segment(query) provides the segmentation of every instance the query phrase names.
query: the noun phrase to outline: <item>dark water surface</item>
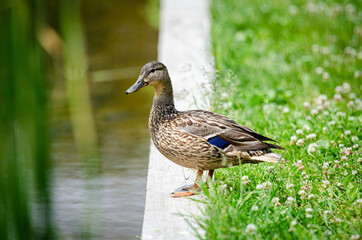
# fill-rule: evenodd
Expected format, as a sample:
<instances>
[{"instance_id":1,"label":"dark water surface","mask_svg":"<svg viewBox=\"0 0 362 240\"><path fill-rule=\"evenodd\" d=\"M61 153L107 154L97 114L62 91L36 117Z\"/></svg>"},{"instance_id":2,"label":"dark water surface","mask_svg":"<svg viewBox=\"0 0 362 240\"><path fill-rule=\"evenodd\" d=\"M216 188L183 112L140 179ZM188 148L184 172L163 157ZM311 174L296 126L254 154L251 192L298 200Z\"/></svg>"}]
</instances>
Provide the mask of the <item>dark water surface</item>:
<instances>
[{"instance_id":1,"label":"dark water surface","mask_svg":"<svg viewBox=\"0 0 362 240\"><path fill-rule=\"evenodd\" d=\"M91 77L91 97L99 141L102 167L100 181L98 212L99 218L97 234L99 239L137 239L136 235L141 235L145 196L149 146L149 136L147 126L147 122L153 95L152 89L143 89L135 94L125 95L126 89L134 83L142 66L147 62L157 58L157 31L151 28L146 22L144 10L145 1L108 0L104 1L91 0L83 2L83 17ZM52 109L52 154L55 164L54 197L55 219L60 235L60 239L74 239L79 238L81 229L82 215L87 196L84 192L84 180L82 180L82 164L78 159L71 129L71 125L67 106L64 82L57 82L54 87Z\"/></svg>"}]
</instances>

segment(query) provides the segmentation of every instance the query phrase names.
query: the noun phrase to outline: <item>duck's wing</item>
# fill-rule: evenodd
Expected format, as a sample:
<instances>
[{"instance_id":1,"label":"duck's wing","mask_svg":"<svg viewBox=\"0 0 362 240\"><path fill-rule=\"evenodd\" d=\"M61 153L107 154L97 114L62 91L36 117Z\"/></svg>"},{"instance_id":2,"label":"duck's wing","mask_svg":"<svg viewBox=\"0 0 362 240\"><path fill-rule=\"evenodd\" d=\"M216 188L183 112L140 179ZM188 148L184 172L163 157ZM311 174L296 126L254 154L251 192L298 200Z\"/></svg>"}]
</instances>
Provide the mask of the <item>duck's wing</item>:
<instances>
[{"instance_id":1,"label":"duck's wing","mask_svg":"<svg viewBox=\"0 0 362 240\"><path fill-rule=\"evenodd\" d=\"M232 145L234 150L245 151L258 150L262 150L271 148L284 149L284 148L274 144L263 142L266 141L275 141L260 134L251 129L237 123L229 118L222 115L207 111L199 110L192 110L190 111L180 112L177 118L174 119L174 123L178 129L185 131L191 134L205 138L209 143L220 148L225 149Z\"/></svg>"}]
</instances>

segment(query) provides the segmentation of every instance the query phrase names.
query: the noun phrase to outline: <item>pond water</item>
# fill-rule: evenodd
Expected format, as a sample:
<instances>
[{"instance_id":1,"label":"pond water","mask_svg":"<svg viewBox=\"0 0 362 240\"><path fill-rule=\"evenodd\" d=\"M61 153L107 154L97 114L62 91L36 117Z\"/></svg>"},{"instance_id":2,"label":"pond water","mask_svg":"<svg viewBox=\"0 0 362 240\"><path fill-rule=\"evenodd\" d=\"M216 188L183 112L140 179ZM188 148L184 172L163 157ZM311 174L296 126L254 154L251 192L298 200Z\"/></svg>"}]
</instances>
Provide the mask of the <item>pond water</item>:
<instances>
[{"instance_id":1,"label":"pond water","mask_svg":"<svg viewBox=\"0 0 362 240\"><path fill-rule=\"evenodd\" d=\"M125 90L135 82L142 66L147 62L157 59L157 31L151 28L146 22L144 10L145 1L108 0L104 1L91 0L83 2L83 19L91 77L91 98L99 142L102 168L100 177L99 201L96 211L98 214L97 235L99 239L137 239L141 234L145 200L146 182L150 139L147 127L148 116L151 107L153 94L152 89L144 89L136 94L125 95ZM81 217L87 196L84 191L85 182L82 178L82 164L78 159L72 133L66 99L64 82L56 82L52 95L52 155L55 167L54 176L54 210L56 225L61 239L72 239L79 238L82 222L87 221Z\"/></svg>"}]
</instances>

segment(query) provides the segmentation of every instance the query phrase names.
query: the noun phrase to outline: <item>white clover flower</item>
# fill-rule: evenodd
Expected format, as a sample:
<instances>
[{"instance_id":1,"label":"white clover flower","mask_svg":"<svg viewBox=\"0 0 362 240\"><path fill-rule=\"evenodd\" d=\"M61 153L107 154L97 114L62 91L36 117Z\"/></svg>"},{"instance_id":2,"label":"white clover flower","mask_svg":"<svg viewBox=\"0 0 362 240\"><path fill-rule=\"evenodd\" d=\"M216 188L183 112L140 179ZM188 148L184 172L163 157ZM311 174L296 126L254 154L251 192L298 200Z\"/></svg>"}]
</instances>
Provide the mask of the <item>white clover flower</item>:
<instances>
[{"instance_id":1,"label":"white clover flower","mask_svg":"<svg viewBox=\"0 0 362 240\"><path fill-rule=\"evenodd\" d=\"M228 93L226 92L222 92L220 96L220 97L222 100L226 100L228 97Z\"/></svg>"},{"instance_id":2,"label":"white clover flower","mask_svg":"<svg viewBox=\"0 0 362 240\"><path fill-rule=\"evenodd\" d=\"M355 149L359 147L359 145L358 144L354 144L353 147L354 149L355 147ZM353 139L352 140L353 142Z\"/></svg>"},{"instance_id":3,"label":"white clover flower","mask_svg":"<svg viewBox=\"0 0 362 240\"><path fill-rule=\"evenodd\" d=\"M272 184L272 183L268 181L269 182L265 182L261 184L258 184L256 187L256 189L261 190L259 189L264 189L264 187L267 191L268 190L271 188Z\"/></svg>"},{"instance_id":4,"label":"white clover flower","mask_svg":"<svg viewBox=\"0 0 362 240\"><path fill-rule=\"evenodd\" d=\"M284 107L283 109L283 113L287 113L291 111L290 110L288 107Z\"/></svg>"},{"instance_id":5,"label":"white clover flower","mask_svg":"<svg viewBox=\"0 0 362 240\"><path fill-rule=\"evenodd\" d=\"M351 235L351 238L349 239L353 240L357 240L361 237L360 236L359 234L355 234Z\"/></svg>"},{"instance_id":6,"label":"white clover flower","mask_svg":"<svg viewBox=\"0 0 362 240\"><path fill-rule=\"evenodd\" d=\"M357 170L352 170L352 175L356 175L357 174Z\"/></svg>"},{"instance_id":7,"label":"white clover flower","mask_svg":"<svg viewBox=\"0 0 362 240\"><path fill-rule=\"evenodd\" d=\"M357 136L352 136L351 140L353 141L351 142L357 142L359 140Z\"/></svg>"},{"instance_id":8,"label":"white clover flower","mask_svg":"<svg viewBox=\"0 0 362 240\"><path fill-rule=\"evenodd\" d=\"M333 161L336 163L334 164L339 164L341 162L338 160Z\"/></svg>"},{"instance_id":9,"label":"white clover flower","mask_svg":"<svg viewBox=\"0 0 362 240\"><path fill-rule=\"evenodd\" d=\"M342 98L341 94L337 93L335 95L334 93L333 99L338 102L342 100Z\"/></svg>"},{"instance_id":10,"label":"white clover flower","mask_svg":"<svg viewBox=\"0 0 362 240\"><path fill-rule=\"evenodd\" d=\"M294 135L293 135L290 140L292 143L296 142L297 141L297 137Z\"/></svg>"},{"instance_id":11,"label":"white clover flower","mask_svg":"<svg viewBox=\"0 0 362 240\"><path fill-rule=\"evenodd\" d=\"M244 181L248 181L248 176L242 176L241 180Z\"/></svg>"},{"instance_id":12,"label":"white clover flower","mask_svg":"<svg viewBox=\"0 0 362 240\"><path fill-rule=\"evenodd\" d=\"M328 122L328 125L335 125L337 123L335 121L332 121Z\"/></svg>"},{"instance_id":13,"label":"white clover flower","mask_svg":"<svg viewBox=\"0 0 362 240\"><path fill-rule=\"evenodd\" d=\"M358 163L362 163L362 158L358 158L357 161Z\"/></svg>"},{"instance_id":14,"label":"white clover flower","mask_svg":"<svg viewBox=\"0 0 362 240\"><path fill-rule=\"evenodd\" d=\"M298 221L295 220L291 221L290 225L293 226L294 226L298 223L296 222Z\"/></svg>"},{"instance_id":15,"label":"white clover flower","mask_svg":"<svg viewBox=\"0 0 362 240\"><path fill-rule=\"evenodd\" d=\"M311 208L307 208L305 209L306 213L306 217L308 218L311 218L312 216L313 209Z\"/></svg>"},{"instance_id":16,"label":"white clover flower","mask_svg":"<svg viewBox=\"0 0 362 240\"><path fill-rule=\"evenodd\" d=\"M323 188L327 188L328 186L329 184L330 186L330 182L327 180L322 180L323 185L322 186Z\"/></svg>"},{"instance_id":17,"label":"white clover flower","mask_svg":"<svg viewBox=\"0 0 362 240\"><path fill-rule=\"evenodd\" d=\"M306 139L312 139L316 138L316 134L313 133L308 135L307 134Z\"/></svg>"},{"instance_id":18,"label":"white clover flower","mask_svg":"<svg viewBox=\"0 0 362 240\"><path fill-rule=\"evenodd\" d=\"M231 108L232 104L230 101L228 102L224 102L220 105L224 108L227 109L227 108Z\"/></svg>"},{"instance_id":19,"label":"white clover flower","mask_svg":"<svg viewBox=\"0 0 362 240\"><path fill-rule=\"evenodd\" d=\"M278 197L274 197L272 200L273 203L275 203L279 202L279 198Z\"/></svg>"},{"instance_id":20,"label":"white clover flower","mask_svg":"<svg viewBox=\"0 0 362 240\"><path fill-rule=\"evenodd\" d=\"M341 159L341 161L348 161L348 160L347 156L342 156Z\"/></svg>"},{"instance_id":21,"label":"white clover flower","mask_svg":"<svg viewBox=\"0 0 362 240\"><path fill-rule=\"evenodd\" d=\"M316 151L317 149L317 144L316 143L312 143L308 145L308 151L307 149L308 153L312 153Z\"/></svg>"},{"instance_id":22,"label":"white clover flower","mask_svg":"<svg viewBox=\"0 0 362 240\"><path fill-rule=\"evenodd\" d=\"M312 51L316 53L319 51L319 45L317 44L313 44L312 47Z\"/></svg>"},{"instance_id":23,"label":"white clover flower","mask_svg":"<svg viewBox=\"0 0 362 240\"><path fill-rule=\"evenodd\" d=\"M342 86L338 86L335 88L335 92L338 93L342 93L343 91L343 90Z\"/></svg>"},{"instance_id":24,"label":"white clover flower","mask_svg":"<svg viewBox=\"0 0 362 240\"><path fill-rule=\"evenodd\" d=\"M326 215L332 213L328 210L325 210L324 213Z\"/></svg>"},{"instance_id":25,"label":"white clover flower","mask_svg":"<svg viewBox=\"0 0 362 240\"><path fill-rule=\"evenodd\" d=\"M349 147L348 148L347 147L345 151L346 155L351 155L352 153L352 149L353 148Z\"/></svg>"},{"instance_id":26,"label":"white clover flower","mask_svg":"<svg viewBox=\"0 0 362 240\"><path fill-rule=\"evenodd\" d=\"M269 190L271 188L272 184L272 183L268 181L269 182L264 182L263 184L266 189Z\"/></svg>"},{"instance_id":27,"label":"white clover flower","mask_svg":"<svg viewBox=\"0 0 362 240\"><path fill-rule=\"evenodd\" d=\"M320 47L322 48L320 49L322 54L327 55L330 53L330 49L326 46L322 46L324 47Z\"/></svg>"},{"instance_id":28,"label":"white clover flower","mask_svg":"<svg viewBox=\"0 0 362 240\"><path fill-rule=\"evenodd\" d=\"M247 225L245 229L245 233L250 234L254 234L256 232L257 228L257 226L255 224L251 223Z\"/></svg>"},{"instance_id":29,"label":"white clover flower","mask_svg":"<svg viewBox=\"0 0 362 240\"><path fill-rule=\"evenodd\" d=\"M312 213L313 211L313 209L311 208L307 208L304 210L308 213Z\"/></svg>"},{"instance_id":30,"label":"white clover flower","mask_svg":"<svg viewBox=\"0 0 362 240\"><path fill-rule=\"evenodd\" d=\"M343 148L344 148L344 144L339 144L338 147ZM342 148L341 152L343 150Z\"/></svg>"},{"instance_id":31,"label":"white clover flower","mask_svg":"<svg viewBox=\"0 0 362 240\"><path fill-rule=\"evenodd\" d=\"M318 110L316 109L312 109L310 113L313 117L314 115L318 114Z\"/></svg>"},{"instance_id":32,"label":"white clover flower","mask_svg":"<svg viewBox=\"0 0 362 240\"><path fill-rule=\"evenodd\" d=\"M312 190L311 189L311 187L307 185L306 181L304 184L306 184L300 188L303 190L308 191Z\"/></svg>"},{"instance_id":33,"label":"white clover flower","mask_svg":"<svg viewBox=\"0 0 362 240\"><path fill-rule=\"evenodd\" d=\"M347 147L343 147L340 151L340 153L342 153L344 155L351 155L352 153L352 148L351 147L345 148Z\"/></svg>"},{"instance_id":34,"label":"white clover flower","mask_svg":"<svg viewBox=\"0 0 362 240\"><path fill-rule=\"evenodd\" d=\"M299 139L296 143L296 145L300 147L303 146L303 145L305 141L305 139Z\"/></svg>"},{"instance_id":35,"label":"white clover flower","mask_svg":"<svg viewBox=\"0 0 362 240\"><path fill-rule=\"evenodd\" d=\"M290 5L288 8L288 12L293 15L297 14L298 12L298 7L294 5Z\"/></svg>"},{"instance_id":36,"label":"white clover flower","mask_svg":"<svg viewBox=\"0 0 362 240\"><path fill-rule=\"evenodd\" d=\"M257 211L259 209L257 205L255 205L250 209L253 211Z\"/></svg>"},{"instance_id":37,"label":"white clover flower","mask_svg":"<svg viewBox=\"0 0 362 240\"><path fill-rule=\"evenodd\" d=\"M340 223L343 221L341 218L337 218L336 217L335 222Z\"/></svg>"},{"instance_id":38,"label":"white clover flower","mask_svg":"<svg viewBox=\"0 0 362 240\"><path fill-rule=\"evenodd\" d=\"M305 196L306 194L307 193L303 190L300 190L298 193L298 195Z\"/></svg>"},{"instance_id":39,"label":"white clover flower","mask_svg":"<svg viewBox=\"0 0 362 240\"><path fill-rule=\"evenodd\" d=\"M338 182L337 185L337 187L341 187L342 185L342 183Z\"/></svg>"},{"instance_id":40,"label":"white clover flower","mask_svg":"<svg viewBox=\"0 0 362 240\"><path fill-rule=\"evenodd\" d=\"M357 106L357 110L361 110L362 108L362 101L360 99L356 99L355 102Z\"/></svg>"},{"instance_id":41,"label":"white clover flower","mask_svg":"<svg viewBox=\"0 0 362 240\"><path fill-rule=\"evenodd\" d=\"M353 57L357 55L357 50L350 46L347 46L344 51L345 51L346 54L349 55ZM348 3L347 7L349 5Z\"/></svg>"},{"instance_id":42,"label":"white clover flower","mask_svg":"<svg viewBox=\"0 0 362 240\"><path fill-rule=\"evenodd\" d=\"M264 188L263 184L257 184L256 187L257 190L263 189Z\"/></svg>"},{"instance_id":43,"label":"white clover flower","mask_svg":"<svg viewBox=\"0 0 362 240\"><path fill-rule=\"evenodd\" d=\"M286 186L286 190L287 189L294 187L294 184L287 184Z\"/></svg>"},{"instance_id":44,"label":"white clover flower","mask_svg":"<svg viewBox=\"0 0 362 240\"><path fill-rule=\"evenodd\" d=\"M323 127L322 130L324 133L327 132L327 127Z\"/></svg>"},{"instance_id":45,"label":"white clover flower","mask_svg":"<svg viewBox=\"0 0 362 240\"><path fill-rule=\"evenodd\" d=\"M298 164L302 164L302 160L298 160L297 163Z\"/></svg>"},{"instance_id":46,"label":"white clover flower","mask_svg":"<svg viewBox=\"0 0 362 240\"><path fill-rule=\"evenodd\" d=\"M361 204L362 204L362 199L358 199L357 198L356 203Z\"/></svg>"},{"instance_id":47,"label":"white clover flower","mask_svg":"<svg viewBox=\"0 0 362 240\"><path fill-rule=\"evenodd\" d=\"M309 102L304 102L303 105L306 109L310 109L311 105Z\"/></svg>"},{"instance_id":48,"label":"white clover flower","mask_svg":"<svg viewBox=\"0 0 362 240\"><path fill-rule=\"evenodd\" d=\"M295 198L290 196L287 198L287 202L290 203L294 202L295 200Z\"/></svg>"},{"instance_id":49,"label":"white clover flower","mask_svg":"<svg viewBox=\"0 0 362 240\"><path fill-rule=\"evenodd\" d=\"M348 108L349 107L350 108L354 106L354 103L352 99L351 101L350 101L346 104Z\"/></svg>"},{"instance_id":50,"label":"white clover flower","mask_svg":"<svg viewBox=\"0 0 362 240\"><path fill-rule=\"evenodd\" d=\"M357 78L360 76L360 73L357 69L354 73L354 77Z\"/></svg>"},{"instance_id":51,"label":"white clover flower","mask_svg":"<svg viewBox=\"0 0 362 240\"><path fill-rule=\"evenodd\" d=\"M317 67L315 70L316 74L320 75L321 74L325 71L324 70L322 67Z\"/></svg>"},{"instance_id":52,"label":"white clover flower","mask_svg":"<svg viewBox=\"0 0 362 240\"><path fill-rule=\"evenodd\" d=\"M348 163L344 163L343 166L345 167L349 167L349 164Z\"/></svg>"},{"instance_id":53,"label":"white clover flower","mask_svg":"<svg viewBox=\"0 0 362 240\"><path fill-rule=\"evenodd\" d=\"M349 98L351 99L355 99L356 97L356 93L353 93L353 92L349 94Z\"/></svg>"},{"instance_id":54,"label":"white clover flower","mask_svg":"<svg viewBox=\"0 0 362 240\"><path fill-rule=\"evenodd\" d=\"M318 100L321 102L323 102L327 100L328 99L327 95L323 94L322 94L318 96L317 99Z\"/></svg>"},{"instance_id":55,"label":"white clover flower","mask_svg":"<svg viewBox=\"0 0 362 240\"><path fill-rule=\"evenodd\" d=\"M323 75L322 76L324 80L330 79L329 78L330 76L328 72L323 72Z\"/></svg>"},{"instance_id":56,"label":"white clover flower","mask_svg":"<svg viewBox=\"0 0 362 240\"><path fill-rule=\"evenodd\" d=\"M313 194L309 194L308 196L308 200L309 199L315 198L315 195Z\"/></svg>"},{"instance_id":57,"label":"white clover flower","mask_svg":"<svg viewBox=\"0 0 362 240\"><path fill-rule=\"evenodd\" d=\"M306 124L307 125L303 125L302 130L306 130L307 132L311 131L311 130L310 126Z\"/></svg>"},{"instance_id":58,"label":"white clover flower","mask_svg":"<svg viewBox=\"0 0 362 240\"><path fill-rule=\"evenodd\" d=\"M296 134L301 135L303 135L303 130L301 129L297 129L296 132Z\"/></svg>"},{"instance_id":59,"label":"white clover flower","mask_svg":"<svg viewBox=\"0 0 362 240\"><path fill-rule=\"evenodd\" d=\"M342 84L342 88L344 93L347 93L351 91L351 85L348 83L346 82Z\"/></svg>"},{"instance_id":60,"label":"white clover flower","mask_svg":"<svg viewBox=\"0 0 362 240\"><path fill-rule=\"evenodd\" d=\"M347 113L343 112L340 111L336 113L337 116L344 117L347 115L345 114Z\"/></svg>"},{"instance_id":61,"label":"white clover flower","mask_svg":"<svg viewBox=\"0 0 362 240\"><path fill-rule=\"evenodd\" d=\"M351 133L351 131L349 130L345 130L344 133L346 135L350 135Z\"/></svg>"},{"instance_id":62,"label":"white clover flower","mask_svg":"<svg viewBox=\"0 0 362 240\"><path fill-rule=\"evenodd\" d=\"M244 184L245 185L249 183L249 181L248 176L244 176L241 178L242 184Z\"/></svg>"},{"instance_id":63,"label":"white clover flower","mask_svg":"<svg viewBox=\"0 0 362 240\"><path fill-rule=\"evenodd\" d=\"M347 176L348 174L347 170L345 170L344 175Z\"/></svg>"}]
</instances>

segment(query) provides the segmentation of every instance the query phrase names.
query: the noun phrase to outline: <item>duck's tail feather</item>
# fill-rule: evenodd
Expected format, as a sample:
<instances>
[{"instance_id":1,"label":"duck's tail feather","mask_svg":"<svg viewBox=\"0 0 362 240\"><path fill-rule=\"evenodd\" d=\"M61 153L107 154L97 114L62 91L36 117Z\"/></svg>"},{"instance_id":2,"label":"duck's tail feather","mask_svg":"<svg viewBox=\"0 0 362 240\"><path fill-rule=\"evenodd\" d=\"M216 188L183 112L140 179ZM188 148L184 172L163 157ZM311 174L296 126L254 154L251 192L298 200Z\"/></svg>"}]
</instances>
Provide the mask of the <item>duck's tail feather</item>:
<instances>
[{"instance_id":1,"label":"duck's tail feather","mask_svg":"<svg viewBox=\"0 0 362 240\"><path fill-rule=\"evenodd\" d=\"M251 159L265 162L271 162L275 163L279 162L279 159L281 162L285 162L287 161L278 154L274 153L266 153L266 154L258 156L255 156L251 157Z\"/></svg>"}]
</instances>

